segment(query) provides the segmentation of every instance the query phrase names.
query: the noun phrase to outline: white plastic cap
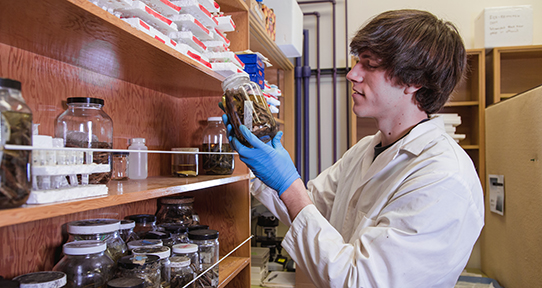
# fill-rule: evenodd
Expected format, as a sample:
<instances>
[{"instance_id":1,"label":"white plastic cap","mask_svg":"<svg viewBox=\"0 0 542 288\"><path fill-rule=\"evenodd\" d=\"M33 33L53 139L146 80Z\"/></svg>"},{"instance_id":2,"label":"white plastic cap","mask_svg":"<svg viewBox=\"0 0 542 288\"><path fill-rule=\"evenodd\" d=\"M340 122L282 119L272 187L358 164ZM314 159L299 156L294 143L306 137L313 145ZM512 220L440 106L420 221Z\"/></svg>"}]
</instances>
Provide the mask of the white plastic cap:
<instances>
[{"instance_id":1,"label":"white plastic cap","mask_svg":"<svg viewBox=\"0 0 542 288\"><path fill-rule=\"evenodd\" d=\"M131 241L127 243L128 249L131 250L138 248L151 247L158 247L163 246L163 244L162 240L158 239L143 239L141 240L137 240Z\"/></svg>"},{"instance_id":2,"label":"white plastic cap","mask_svg":"<svg viewBox=\"0 0 542 288\"><path fill-rule=\"evenodd\" d=\"M144 144L146 140L144 139L146 138L132 138L131 143L140 143Z\"/></svg>"},{"instance_id":3,"label":"white plastic cap","mask_svg":"<svg viewBox=\"0 0 542 288\"><path fill-rule=\"evenodd\" d=\"M191 261L190 260L188 257L180 256L169 257L170 262L170 266L176 268L186 267L190 265Z\"/></svg>"},{"instance_id":4,"label":"white plastic cap","mask_svg":"<svg viewBox=\"0 0 542 288\"><path fill-rule=\"evenodd\" d=\"M162 259L169 258L171 254L171 251L169 247L165 246L162 246L158 247L146 247L136 248L131 251L135 255L155 255L159 257Z\"/></svg>"},{"instance_id":5,"label":"white plastic cap","mask_svg":"<svg viewBox=\"0 0 542 288\"><path fill-rule=\"evenodd\" d=\"M121 221L119 230L121 230L130 229L135 227L135 222L134 220L130 220L126 219Z\"/></svg>"},{"instance_id":6,"label":"white plastic cap","mask_svg":"<svg viewBox=\"0 0 542 288\"><path fill-rule=\"evenodd\" d=\"M79 241L69 242L63 245L63 250L64 254L69 255L83 255L94 254L102 252L106 250L107 245L104 241L96 240L83 240Z\"/></svg>"},{"instance_id":7,"label":"white plastic cap","mask_svg":"<svg viewBox=\"0 0 542 288\"><path fill-rule=\"evenodd\" d=\"M33 135L32 138L32 143L34 147L46 148L50 148L53 147L53 140L52 136L42 135Z\"/></svg>"},{"instance_id":8,"label":"white plastic cap","mask_svg":"<svg viewBox=\"0 0 542 288\"><path fill-rule=\"evenodd\" d=\"M210 117L206 120L211 121L222 121L222 117Z\"/></svg>"},{"instance_id":9,"label":"white plastic cap","mask_svg":"<svg viewBox=\"0 0 542 288\"><path fill-rule=\"evenodd\" d=\"M41 288L60 287L64 287L67 283L67 276L64 272L54 271L46 271L44 272L38 272L21 275L13 278L14 281L18 281L20 284L20 288Z\"/></svg>"},{"instance_id":10,"label":"white plastic cap","mask_svg":"<svg viewBox=\"0 0 542 288\"><path fill-rule=\"evenodd\" d=\"M198 245L194 244L177 244L173 246L172 247L173 253L177 254L180 253L193 253L198 251Z\"/></svg>"},{"instance_id":11,"label":"white plastic cap","mask_svg":"<svg viewBox=\"0 0 542 288\"><path fill-rule=\"evenodd\" d=\"M52 141L52 146L56 148L60 147L64 147L64 139L62 138L53 138Z\"/></svg>"},{"instance_id":12,"label":"white plastic cap","mask_svg":"<svg viewBox=\"0 0 542 288\"><path fill-rule=\"evenodd\" d=\"M67 231L69 234L84 235L88 235L105 233L109 233L120 230L120 220L112 219L89 219L87 220L82 220L69 222L67 226Z\"/></svg>"}]
</instances>

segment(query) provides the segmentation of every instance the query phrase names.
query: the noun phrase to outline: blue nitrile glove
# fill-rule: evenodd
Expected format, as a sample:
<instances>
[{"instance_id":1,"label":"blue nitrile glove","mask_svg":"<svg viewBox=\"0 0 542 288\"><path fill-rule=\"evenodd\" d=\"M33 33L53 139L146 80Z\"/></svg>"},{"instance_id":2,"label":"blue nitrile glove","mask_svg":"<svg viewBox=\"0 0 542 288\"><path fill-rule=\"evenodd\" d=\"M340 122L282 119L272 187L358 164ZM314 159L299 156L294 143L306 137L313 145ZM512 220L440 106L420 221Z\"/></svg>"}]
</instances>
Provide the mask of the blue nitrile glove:
<instances>
[{"instance_id":1,"label":"blue nitrile glove","mask_svg":"<svg viewBox=\"0 0 542 288\"><path fill-rule=\"evenodd\" d=\"M288 153L283 147L281 143L281 139L283 132L279 131L272 140L267 144L258 139L254 134L252 134L246 126L241 125L240 130L244 137L254 148L247 147L240 143L237 138L231 137L230 142L239 155L241 160L250 168L257 178L271 188L277 191L280 197L284 191L288 189L293 182L300 177ZM231 125L227 125L228 131L231 131Z\"/></svg>"}]
</instances>

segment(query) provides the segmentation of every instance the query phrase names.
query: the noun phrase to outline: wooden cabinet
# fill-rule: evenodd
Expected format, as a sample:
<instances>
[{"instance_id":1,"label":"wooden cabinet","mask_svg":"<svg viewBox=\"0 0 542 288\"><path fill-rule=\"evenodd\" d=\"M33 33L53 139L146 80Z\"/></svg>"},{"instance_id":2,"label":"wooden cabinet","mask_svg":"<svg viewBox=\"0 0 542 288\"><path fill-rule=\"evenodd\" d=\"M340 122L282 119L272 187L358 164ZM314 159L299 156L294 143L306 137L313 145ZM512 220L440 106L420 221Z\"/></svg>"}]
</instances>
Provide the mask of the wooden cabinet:
<instances>
[{"instance_id":1,"label":"wooden cabinet","mask_svg":"<svg viewBox=\"0 0 542 288\"><path fill-rule=\"evenodd\" d=\"M498 47L488 51L486 57L487 85L487 104L489 105L510 97L540 85L542 84L542 45L533 45L531 46Z\"/></svg>"},{"instance_id":2,"label":"wooden cabinet","mask_svg":"<svg viewBox=\"0 0 542 288\"><path fill-rule=\"evenodd\" d=\"M467 137L459 142L472 159L482 180L485 176L485 163L484 124L485 118L484 114L485 110L485 66L484 49L467 49L469 70L467 72L466 79L457 86L449 100L441 111L441 113L457 113L461 118L462 124L456 127L456 134L465 134ZM351 113L351 120L352 126L350 143L353 145L363 137L377 132L376 124L373 119L360 118Z\"/></svg>"},{"instance_id":3,"label":"wooden cabinet","mask_svg":"<svg viewBox=\"0 0 542 288\"><path fill-rule=\"evenodd\" d=\"M66 97L79 96L99 97L105 100L104 111L112 118L114 125L113 148L126 149L129 138L138 137L146 138L149 150L167 151L174 147L199 146L207 117L223 115L217 105L222 95L221 82L224 78L199 63L141 32L86 0L3 1L0 13L0 77L21 80L23 96L33 112L33 123L40 123L40 134L54 135L54 120L65 108ZM156 213L158 197L180 194L195 196L195 208L203 223L220 232L220 255L224 256L250 237L250 202L248 169L237 159L234 174L227 176L201 176L186 179L170 177L171 154L149 153L149 178L145 180L112 181L108 184L109 196L45 205L32 205L0 211L0 234L3 249L0 259L0 275L9 278L25 273L51 269L58 260L62 245L67 239L65 222L89 218L122 218L127 215L142 213ZM284 95L283 109L294 111L289 105L293 91L293 68L277 46L251 24L247 5L242 1L219 1L222 11L233 16L237 26L236 31L228 33L232 51L251 49L258 51L271 58ZM220 287L248 287L250 283L250 245L249 241L220 264ZM284 125L286 147L293 147L293 125ZM289 123L293 115L279 115L281 123Z\"/></svg>"}]
</instances>

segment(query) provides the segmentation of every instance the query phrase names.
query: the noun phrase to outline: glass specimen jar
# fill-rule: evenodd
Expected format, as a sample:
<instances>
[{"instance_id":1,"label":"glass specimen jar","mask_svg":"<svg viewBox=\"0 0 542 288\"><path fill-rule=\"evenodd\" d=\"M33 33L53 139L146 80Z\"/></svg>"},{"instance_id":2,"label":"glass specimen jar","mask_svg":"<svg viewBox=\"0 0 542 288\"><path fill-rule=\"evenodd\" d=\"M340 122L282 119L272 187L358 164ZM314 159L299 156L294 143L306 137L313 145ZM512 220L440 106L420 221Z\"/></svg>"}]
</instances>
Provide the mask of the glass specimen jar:
<instances>
[{"instance_id":1,"label":"glass specimen jar","mask_svg":"<svg viewBox=\"0 0 542 288\"><path fill-rule=\"evenodd\" d=\"M160 266L161 266L159 257L154 255L129 255L127 256L121 257L117 263L118 267L117 272L117 277L133 277L143 279L145 282L145 288L161 288L161 283Z\"/></svg>"},{"instance_id":2,"label":"glass specimen jar","mask_svg":"<svg viewBox=\"0 0 542 288\"><path fill-rule=\"evenodd\" d=\"M162 241L163 245L171 248L173 245L173 240L170 233L166 231L150 231L145 234L144 234L142 238L146 240L158 239Z\"/></svg>"},{"instance_id":3,"label":"glass specimen jar","mask_svg":"<svg viewBox=\"0 0 542 288\"><path fill-rule=\"evenodd\" d=\"M218 262L219 258L219 240L218 242L219 231L208 229L197 230L189 231L188 236L191 243L198 245L198 251L200 262L199 271L204 271ZM199 278L205 286L218 287L219 279L219 265L217 264L208 272L203 277Z\"/></svg>"},{"instance_id":4,"label":"glass specimen jar","mask_svg":"<svg viewBox=\"0 0 542 288\"><path fill-rule=\"evenodd\" d=\"M134 227L134 231L140 238L144 237L142 236L149 231L153 231L158 229L157 228L156 223L157 219L155 215L147 214L138 214L134 215L130 215L125 217L124 219L131 220L135 221L136 226Z\"/></svg>"},{"instance_id":5,"label":"glass specimen jar","mask_svg":"<svg viewBox=\"0 0 542 288\"><path fill-rule=\"evenodd\" d=\"M221 117L209 117L207 120L207 127L203 130L202 152L231 152L233 151L228 140L227 133ZM208 154L202 153L202 170L208 175L229 175L233 173L234 169L234 154Z\"/></svg>"},{"instance_id":6,"label":"glass specimen jar","mask_svg":"<svg viewBox=\"0 0 542 288\"><path fill-rule=\"evenodd\" d=\"M67 288L67 276L64 272L54 271L46 271L40 272L30 273L18 276L12 279L20 283L20 287L25 288L45 288L43 287L52 288Z\"/></svg>"},{"instance_id":7,"label":"glass specimen jar","mask_svg":"<svg viewBox=\"0 0 542 288\"><path fill-rule=\"evenodd\" d=\"M236 138L244 145L248 147L252 147L245 139L242 135L239 129L239 125L244 125L256 136L264 142L269 142L275 135L278 131L275 119L270 111L266 100L261 91L259 86L255 83L250 81L249 75L238 73L227 77L222 83L222 87L224 92L223 103L222 103Z\"/></svg>"},{"instance_id":8,"label":"glass specimen jar","mask_svg":"<svg viewBox=\"0 0 542 288\"><path fill-rule=\"evenodd\" d=\"M112 175L111 179L114 180L124 180L128 179L128 152L113 152L112 155Z\"/></svg>"},{"instance_id":9,"label":"glass specimen jar","mask_svg":"<svg viewBox=\"0 0 542 288\"><path fill-rule=\"evenodd\" d=\"M176 256L170 258L170 276L171 274L170 288L183 288L194 279L195 273L190 265L190 259L186 257ZM190 284L192 285L186 286L191 288L195 287L194 283Z\"/></svg>"},{"instance_id":10,"label":"glass specimen jar","mask_svg":"<svg viewBox=\"0 0 542 288\"><path fill-rule=\"evenodd\" d=\"M73 241L90 240L100 240L105 241L107 245L106 254L115 262L127 253L127 246L120 236L119 232L120 226L120 220L112 219L89 219L87 220L82 220L69 222L67 225L67 231L70 235L69 242Z\"/></svg>"},{"instance_id":11,"label":"glass specimen jar","mask_svg":"<svg viewBox=\"0 0 542 288\"><path fill-rule=\"evenodd\" d=\"M127 243L134 240L138 240L139 239L138 235L134 232L135 225L135 221L134 220L130 220L124 219L125 220L121 220L119 232L120 236L125 243Z\"/></svg>"},{"instance_id":12,"label":"glass specimen jar","mask_svg":"<svg viewBox=\"0 0 542 288\"><path fill-rule=\"evenodd\" d=\"M188 226L195 225L199 224L199 217L197 213L193 210L194 197L186 196L173 196L169 197L164 197L159 199L160 208L156 214L157 219L157 223L168 223L183 224Z\"/></svg>"},{"instance_id":13,"label":"glass specimen jar","mask_svg":"<svg viewBox=\"0 0 542 288\"><path fill-rule=\"evenodd\" d=\"M188 148L172 148L172 151L183 152L187 153L172 154L172 175L180 177L193 177L198 176L198 156L197 152L199 152L199 148Z\"/></svg>"},{"instance_id":14,"label":"glass specimen jar","mask_svg":"<svg viewBox=\"0 0 542 288\"><path fill-rule=\"evenodd\" d=\"M131 251L138 248L143 248L148 247L146 248L155 247L160 247L164 246L162 240L158 239L142 239L138 240L134 240L127 243L128 249L129 250Z\"/></svg>"},{"instance_id":15,"label":"glass specimen jar","mask_svg":"<svg viewBox=\"0 0 542 288\"><path fill-rule=\"evenodd\" d=\"M66 273L67 277L68 287L75 288L98 287L102 287L112 278L115 262L109 257L105 253L107 245L104 241L96 240L86 240L82 241L69 242L63 245L63 249L64 257L54 266L53 270Z\"/></svg>"},{"instance_id":16,"label":"glass specimen jar","mask_svg":"<svg viewBox=\"0 0 542 288\"><path fill-rule=\"evenodd\" d=\"M199 273L200 271L200 263L198 249L198 245L196 244L188 243L184 243L182 244L178 244L173 246L172 251L172 256L177 256L186 257L190 259L190 263L194 272Z\"/></svg>"},{"instance_id":17,"label":"glass specimen jar","mask_svg":"<svg viewBox=\"0 0 542 288\"><path fill-rule=\"evenodd\" d=\"M67 99L68 109L59 115L55 122L55 137L64 139L65 147L94 148L107 149L111 149L113 144L113 124L111 118L103 111L104 101L103 99L87 97L71 97ZM89 184L105 184L110 181L112 172L95 173L89 176ZM97 151L92 153L93 158L92 162L98 164L106 164L111 166L111 152L106 152Z\"/></svg>"},{"instance_id":18,"label":"glass specimen jar","mask_svg":"<svg viewBox=\"0 0 542 288\"><path fill-rule=\"evenodd\" d=\"M154 255L160 257L160 262L161 268L160 266L161 275L162 287L168 287L170 282L170 262L169 258L171 254L171 249L165 245L160 247L146 247L133 249L132 252L133 255Z\"/></svg>"},{"instance_id":19,"label":"glass specimen jar","mask_svg":"<svg viewBox=\"0 0 542 288\"><path fill-rule=\"evenodd\" d=\"M188 236L187 234L188 230L188 226L183 224L167 223L163 223L158 225L165 231L169 232L173 241L173 245L184 243L188 243Z\"/></svg>"},{"instance_id":20,"label":"glass specimen jar","mask_svg":"<svg viewBox=\"0 0 542 288\"><path fill-rule=\"evenodd\" d=\"M25 204L30 194L31 186L30 164L32 160L32 152L29 150L8 150L4 149L4 144L25 145L32 146L32 113L22 96L21 91L21 82L14 80L4 78L0 78L0 144L1 148L0 155L1 160L0 169L0 209L18 207Z\"/></svg>"},{"instance_id":21,"label":"glass specimen jar","mask_svg":"<svg viewBox=\"0 0 542 288\"><path fill-rule=\"evenodd\" d=\"M145 281L141 279L133 277L121 277L123 278L118 278L108 281L107 286L107 288L144 288L145 286Z\"/></svg>"}]
</instances>

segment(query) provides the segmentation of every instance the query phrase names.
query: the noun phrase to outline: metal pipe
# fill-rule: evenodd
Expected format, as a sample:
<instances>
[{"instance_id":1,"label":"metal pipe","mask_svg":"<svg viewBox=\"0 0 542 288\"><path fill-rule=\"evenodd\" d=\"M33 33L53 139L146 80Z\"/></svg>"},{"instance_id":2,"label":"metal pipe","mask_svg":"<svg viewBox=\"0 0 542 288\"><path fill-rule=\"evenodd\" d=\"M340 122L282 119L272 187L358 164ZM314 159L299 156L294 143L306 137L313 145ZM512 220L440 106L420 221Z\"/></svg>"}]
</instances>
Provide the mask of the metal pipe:
<instances>
[{"instance_id":1,"label":"metal pipe","mask_svg":"<svg viewBox=\"0 0 542 288\"><path fill-rule=\"evenodd\" d=\"M304 114L304 119L303 123L304 129L304 162L303 167L304 177L305 185L309 179L310 151L310 123L309 119L310 113L309 114L310 108L309 93L311 70L309 64L309 36L308 30L304 29L303 32L304 39L303 52L303 85L304 87L303 92Z\"/></svg>"},{"instance_id":2,"label":"metal pipe","mask_svg":"<svg viewBox=\"0 0 542 288\"><path fill-rule=\"evenodd\" d=\"M301 57L295 57L295 68L294 72L295 82L295 128L295 165L300 175L301 175L302 157L301 140L302 142L301 125L301 118L302 112L301 105L302 81L301 77L302 75L301 66Z\"/></svg>"},{"instance_id":3,"label":"metal pipe","mask_svg":"<svg viewBox=\"0 0 542 288\"><path fill-rule=\"evenodd\" d=\"M350 135L351 125L354 125L350 121L351 117L347 115L353 112L350 104L352 100L351 101L350 92L351 88L350 85L350 81L346 80L346 89L347 105L346 110L347 120L346 118L347 130L346 136L347 142L347 151L350 147L350 137L354 137ZM344 0L345 22L345 49L346 47L345 61L346 75L349 71L349 60L350 56L349 49L349 45L348 22L348 7L347 0Z\"/></svg>"},{"instance_id":4,"label":"metal pipe","mask_svg":"<svg viewBox=\"0 0 542 288\"><path fill-rule=\"evenodd\" d=\"M312 15L316 16L316 60L317 64L316 73L316 87L317 91L316 102L317 117L316 121L317 129L317 140L316 144L317 154L317 174L320 174L322 170L321 167L321 118L320 109L321 105L320 101L321 87L321 79L320 56L320 13L315 11L310 13L304 13L304 16L308 16Z\"/></svg>"}]
</instances>

